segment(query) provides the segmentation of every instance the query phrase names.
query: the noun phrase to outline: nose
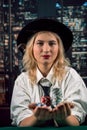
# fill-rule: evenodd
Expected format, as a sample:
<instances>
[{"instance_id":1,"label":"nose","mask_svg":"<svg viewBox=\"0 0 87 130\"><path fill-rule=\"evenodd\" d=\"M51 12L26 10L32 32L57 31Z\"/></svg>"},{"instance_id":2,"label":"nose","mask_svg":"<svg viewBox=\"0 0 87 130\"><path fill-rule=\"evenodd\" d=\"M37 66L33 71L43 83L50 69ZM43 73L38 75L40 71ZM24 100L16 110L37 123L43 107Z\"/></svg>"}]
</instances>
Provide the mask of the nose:
<instances>
[{"instance_id":1,"label":"nose","mask_svg":"<svg viewBox=\"0 0 87 130\"><path fill-rule=\"evenodd\" d=\"M50 51L50 47L48 43L44 43L43 50L45 52L49 52Z\"/></svg>"}]
</instances>

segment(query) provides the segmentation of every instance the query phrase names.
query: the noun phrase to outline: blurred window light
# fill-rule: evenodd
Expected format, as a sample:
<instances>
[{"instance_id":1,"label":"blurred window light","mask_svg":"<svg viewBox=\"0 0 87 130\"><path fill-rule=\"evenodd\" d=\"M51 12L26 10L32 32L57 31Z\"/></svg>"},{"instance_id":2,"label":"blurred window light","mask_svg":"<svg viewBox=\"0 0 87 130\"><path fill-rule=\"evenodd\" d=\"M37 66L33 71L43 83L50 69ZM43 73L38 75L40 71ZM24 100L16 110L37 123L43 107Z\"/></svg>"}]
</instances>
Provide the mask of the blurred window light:
<instances>
[{"instance_id":1,"label":"blurred window light","mask_svg":"<svg viewBox=\"0 0 87 130\"><path fill-rule=\"evenodd\" d=\"M9 7L9 5L3 4L3 7Z\"/></svg>"},{"instance_id":2,"label":"blurred window light","mask_svg":"<svg viewBox=\"0 0 87 130\"><path fill-rule=\"evenodd\" d=\"M86 6L87 8L87 2L85 2L84 1L83 6Z\"/></svg>"},{"instance_id":3,"label":"blurred window light","mask_svg":"<svg viewBox=\"0 0 87 130\"><path fill-rule=\"evenodd\" d=\"M19 0L19 5L23 5L24 0L23 2L23 0Z\"/></svg>"},{"instance_id":4,"label":"blurred window light","mask_svg":"<svg viewBox=\"0 0 87 130\"><path fill-rule=\"evenodd\" d=\"M61 5L58 3L56 3L56 8L61 8Z\"/></svg>"}]
</instances>

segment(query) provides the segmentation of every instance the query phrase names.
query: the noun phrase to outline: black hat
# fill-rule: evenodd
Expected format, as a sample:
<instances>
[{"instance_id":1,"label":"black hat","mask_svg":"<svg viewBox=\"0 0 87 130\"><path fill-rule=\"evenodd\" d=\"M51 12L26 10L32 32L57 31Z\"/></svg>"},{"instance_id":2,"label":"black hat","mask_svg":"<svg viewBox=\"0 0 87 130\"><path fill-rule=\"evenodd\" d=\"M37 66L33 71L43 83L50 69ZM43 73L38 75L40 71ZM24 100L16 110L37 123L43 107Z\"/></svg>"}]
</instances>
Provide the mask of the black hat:
<instances>
[{"instance_id":1,"label":"black hat","mask_svg":"<svg viewBox=\"0 0 87 130\"><path fill-rule=\"evenodd\" d=\"M29 38L31 38L33 35L34 34L37 32L42 31L49 31L57 33L60 37L63 43L65 51L69 51L68 50L71 45L73 40L73 36L71 30L66 26L62 23L58 22L58 20L48 19L36 19L32 21L25 26L20 32L17 38L17 45L21 44L25 44L26 45Z\"/></svg>"}]
</instances>

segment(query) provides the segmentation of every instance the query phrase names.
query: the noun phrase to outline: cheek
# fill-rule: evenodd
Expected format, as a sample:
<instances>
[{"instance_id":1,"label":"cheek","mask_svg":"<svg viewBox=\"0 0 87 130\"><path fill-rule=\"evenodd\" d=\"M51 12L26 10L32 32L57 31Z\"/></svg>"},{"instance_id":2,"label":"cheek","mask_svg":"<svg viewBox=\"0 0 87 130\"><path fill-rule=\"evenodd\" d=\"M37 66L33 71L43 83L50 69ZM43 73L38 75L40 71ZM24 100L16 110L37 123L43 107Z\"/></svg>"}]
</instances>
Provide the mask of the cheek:
<instances>
[{"instance_id":1,"label":"cheek","mask_svg":"<svg viewBox=\"0 0 87 130\"><path fill-rule=\"evenodd\" d=\"M54 50L54 53L56 57L58 54L58 48L57 46Z\"/></svg>"},{"instance_id":2,"label":"cheek","mask_svg":"<svg viewBox=\"0 0 87 130\"><path fill-rule=\"evenodd\" d=\"M37 59L39 56L40 50L36 47L34 47L33 50L33 54L35 59Z\"/></svg>"}]
</instances>

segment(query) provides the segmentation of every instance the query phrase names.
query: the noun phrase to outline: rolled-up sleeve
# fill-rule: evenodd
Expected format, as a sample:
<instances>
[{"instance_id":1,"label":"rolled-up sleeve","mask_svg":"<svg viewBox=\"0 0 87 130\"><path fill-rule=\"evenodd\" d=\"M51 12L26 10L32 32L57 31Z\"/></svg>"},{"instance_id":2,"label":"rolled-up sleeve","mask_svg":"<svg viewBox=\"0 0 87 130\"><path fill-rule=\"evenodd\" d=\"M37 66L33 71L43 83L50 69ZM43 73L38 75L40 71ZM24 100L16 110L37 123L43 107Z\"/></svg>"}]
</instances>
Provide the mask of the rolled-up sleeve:
<instances>
[{"instance_id":1,"label":"rolled-up sleeve","mask_svg":"<svg viewBox=\"0 0 87 130\"><path fill-rule=\"evenodd\" d=\"M12 125L17 125L18 126L20 122L21 121L25 118L31 116L32 115L32 111L30 110L29 110L28 106L31 100L31 98L29 94L29 89L27 89L27 80L25 80L26 76L25 79L23 75L22 75L20 76L16 79L13 91L11 103L10 110L11 108L11 113Z\"/></svg>"},{"instance_id":2,"label":"rolled-up sleeve","mask_svg":"<svg viewBox=\"0 0 87 130\"><path fill-rule=\"evenodd\" d=\"M74 103L75 104L74 108L71 109L72 116L73 115L75 115L78 119L80 123L83 123L85 119L85 117L87 113L87 89L82 79L74 69L71 69L67 75L65 79L63 84L64 84L63 88L64 87L63 91L64 89L64 100L70 102Z\"/></svg>"}]
</instances>

